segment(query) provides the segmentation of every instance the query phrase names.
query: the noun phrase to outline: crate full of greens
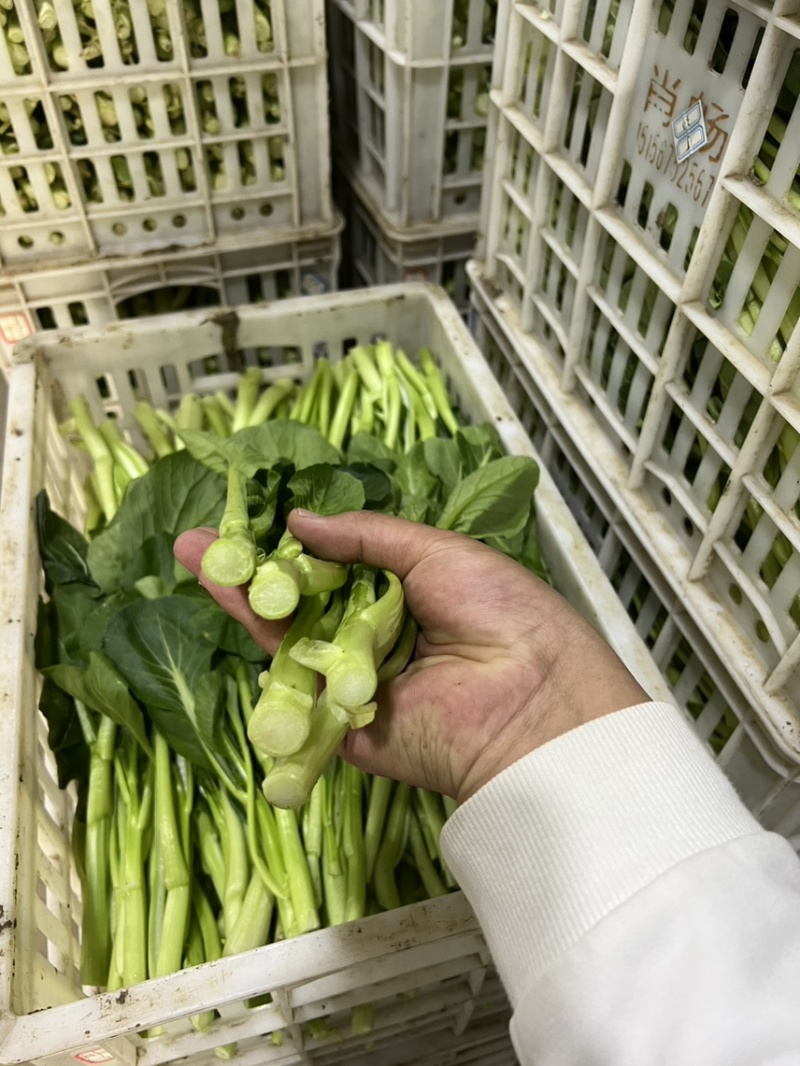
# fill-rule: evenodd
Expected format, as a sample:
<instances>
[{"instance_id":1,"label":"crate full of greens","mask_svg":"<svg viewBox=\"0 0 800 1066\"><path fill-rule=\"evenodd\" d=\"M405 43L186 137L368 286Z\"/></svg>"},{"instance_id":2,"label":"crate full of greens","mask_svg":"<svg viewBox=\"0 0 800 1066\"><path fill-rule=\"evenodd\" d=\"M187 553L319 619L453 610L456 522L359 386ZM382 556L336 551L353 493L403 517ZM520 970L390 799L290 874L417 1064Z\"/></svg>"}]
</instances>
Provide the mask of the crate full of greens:
<instances>
[{"instance_id":1,"label":"crate full of greens","mask_svg":"<svg viewBox=\"0 0 800 1066\"><path fill-rule=\"evenodd\" d=\"M415 628L394 575L313 559L285 528L288 509L384 511L480 537L549 578L603 632L653 694L664 688L656 669L452 305L438 288L410 285L213 313L189 313L55 335L21 345L13 365L2 503L9 580L3 590L2 668L9 736L0 758L5 789L0 898L10 901L2 931L3 1058L9 1062L87 1052L156 1055L162 1063L198 1053L278 1062L322 1045L344 1062L361 1040L377 1045L474 1010L491 960L472 916L441 858L437 838L451 805L441 797L362 774L334 758L341 737L381 712L374 700L377 682L403 669L413 649ZM291 624L271 658L209 596L172 553L177 534L200 525L221 533L201 557L204 577L246 593L257 615ZM59 350L57 380L48 361Z\"/></svg>"},{"instance_id":2,"label":"crate full of greens","mask_svg":"<svg viewBox=\"0 0 800 1066\"><path fill-rule=\"evenodd\" d=\"M0 9L0 253L3 266L16 267L210 243L227 234L248 234L309 236L332 225L323 0L223 0L219 2L144 0L5 0Z\"/></svg>"}]
</instances>

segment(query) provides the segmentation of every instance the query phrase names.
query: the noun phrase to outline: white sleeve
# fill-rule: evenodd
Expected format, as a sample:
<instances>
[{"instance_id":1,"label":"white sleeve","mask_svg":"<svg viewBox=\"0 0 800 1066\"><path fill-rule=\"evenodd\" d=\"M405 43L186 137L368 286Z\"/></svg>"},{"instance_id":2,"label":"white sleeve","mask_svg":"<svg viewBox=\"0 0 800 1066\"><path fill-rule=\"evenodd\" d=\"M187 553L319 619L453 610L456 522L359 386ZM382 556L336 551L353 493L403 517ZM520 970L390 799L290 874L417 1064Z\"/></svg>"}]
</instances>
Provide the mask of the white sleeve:
<instances>
[{"instance_id":1,"label":"white sleeve","mask_svg":"<svg viewBox=\"0 0 800 1066\"><path fill-rule=\"evenodd\" d=\"M512 1004L511 1036L522 1066L746 1066L800 1063L800 862L788 842L760 828L677 710L668 704L648 703L588 723L526 756L494 778L455 812L442 833L443 854L475 911Z\"/></svg>"}]
</instances>

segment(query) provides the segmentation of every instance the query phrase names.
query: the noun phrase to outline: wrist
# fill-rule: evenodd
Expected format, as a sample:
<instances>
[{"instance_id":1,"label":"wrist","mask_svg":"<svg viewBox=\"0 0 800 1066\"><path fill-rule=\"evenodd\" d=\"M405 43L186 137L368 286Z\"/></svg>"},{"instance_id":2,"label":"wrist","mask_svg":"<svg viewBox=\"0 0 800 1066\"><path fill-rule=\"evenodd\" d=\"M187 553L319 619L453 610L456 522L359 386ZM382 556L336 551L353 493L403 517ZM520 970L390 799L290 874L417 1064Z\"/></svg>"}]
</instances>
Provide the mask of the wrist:
<instances>
[{"instance_id":1,"label":"wrist","mask_svg":"<svg viewBox=\"0 0 800 1066\"><path fill-rule=\"evenodd\" d=\"M579 727L604 716L648 701L649 697L617 656L589 625L584 622L577 632L572 625L561 638L550 645L557 650L546 656L536 672L538 682L526 701L482 751L464 776L458 791L458 800L461 804L497 775L531 752Z\"/></svg>"}]
</instances>

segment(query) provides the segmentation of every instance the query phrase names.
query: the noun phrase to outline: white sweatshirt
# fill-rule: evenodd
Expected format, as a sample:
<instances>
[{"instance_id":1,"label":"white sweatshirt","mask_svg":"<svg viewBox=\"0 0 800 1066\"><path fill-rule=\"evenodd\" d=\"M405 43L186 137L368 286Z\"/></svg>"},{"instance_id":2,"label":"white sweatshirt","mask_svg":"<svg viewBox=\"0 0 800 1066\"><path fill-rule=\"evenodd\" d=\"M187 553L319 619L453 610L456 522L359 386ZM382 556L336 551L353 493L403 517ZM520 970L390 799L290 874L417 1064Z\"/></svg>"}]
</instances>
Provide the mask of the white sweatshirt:
<instances>
[{"instance_id":1,"label":"white sweatshirt","mask_svg":"<svg viewBox=\"0 0 800 1066\"><path fill-rule=\"evenodd\" d=\"M512 1004L511 1037L522 1066L758 1066L800 1063L800 862L787 841L760 828L678 711L668 704L649 702L591 722L538 749L499 774L454 813L442 836L444 856L475 911Z\"/></svg>"}]
</instances>

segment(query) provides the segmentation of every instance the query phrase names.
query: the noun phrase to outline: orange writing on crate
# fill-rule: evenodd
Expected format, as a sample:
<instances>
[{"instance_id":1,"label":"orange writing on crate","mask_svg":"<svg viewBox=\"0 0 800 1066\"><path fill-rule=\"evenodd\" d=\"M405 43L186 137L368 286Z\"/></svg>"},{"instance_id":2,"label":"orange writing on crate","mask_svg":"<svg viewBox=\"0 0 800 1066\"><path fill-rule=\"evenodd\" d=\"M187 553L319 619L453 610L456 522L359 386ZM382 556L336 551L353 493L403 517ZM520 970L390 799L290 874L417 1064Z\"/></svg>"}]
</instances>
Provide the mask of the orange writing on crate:
<instances>
[{"instance_id":1,"label":"orange writing on crate","mask_svg":"<svg viewBox=\"0 0 800 1066\"><path fill-rule=\"evenodd\" d=\"M654 75L651 80L644 108L645 114L650 108L663 114L667 117L662 124L665 128L670 125L675 113L677 102L677 90L681 84L681 79L677 79L669 86L670 74L666 69L662 77L658 66L654 66Z\"/></svg>"},{"instance_id":2,"label":"orange writing on crate","mask_svg":"<svg viewBox=\"0 0 800 1066\"><path fill-rule=\"evenodd\" d=\"M707 172L696 158L688 158L679 162L676 156L673 136L657 129L654 133L644 122L640 122L637 131L636 147L638 155L651 165L681 192L704 208L715 185L715 175Z\"/></svg>"},{"instance_id":3,"label":"orange writing on crate","mask_svg":"<svg viewBox=\"0 0 800 1066\"><path fill-rule=\"evenodd\" d=\"M708 141L700 150L702 154L709 154L709 163L719 163L721 159L728 141L728 132L721 125L731 117L717 102L706 105L704 101L704 93L701 92L699 96L693 96L689 104L700 103L704 112Z\"/></svg>"},{"instance_id":4,"label":"orange writing on crate","mask_svg":"<svg viewBox=\"0 0 800 1066\"><path fill-rule=\"evenodd\" d=\"M655 64L644 101L643 116L638 125L636 137L636 153L680 191L700 207L705 207L716 182L715 172L727 145L729 134L725 124L731 119L728 111L716 102L707 103L703 92L691 96L686 104L687 114L696 103L701 106L706 136L700 148L689 157L681 159L676 150L672 127L673 120L682 115L682 109L679 94L683 78L671 75L670 71Z\"/></svg>"}]
</instances>

